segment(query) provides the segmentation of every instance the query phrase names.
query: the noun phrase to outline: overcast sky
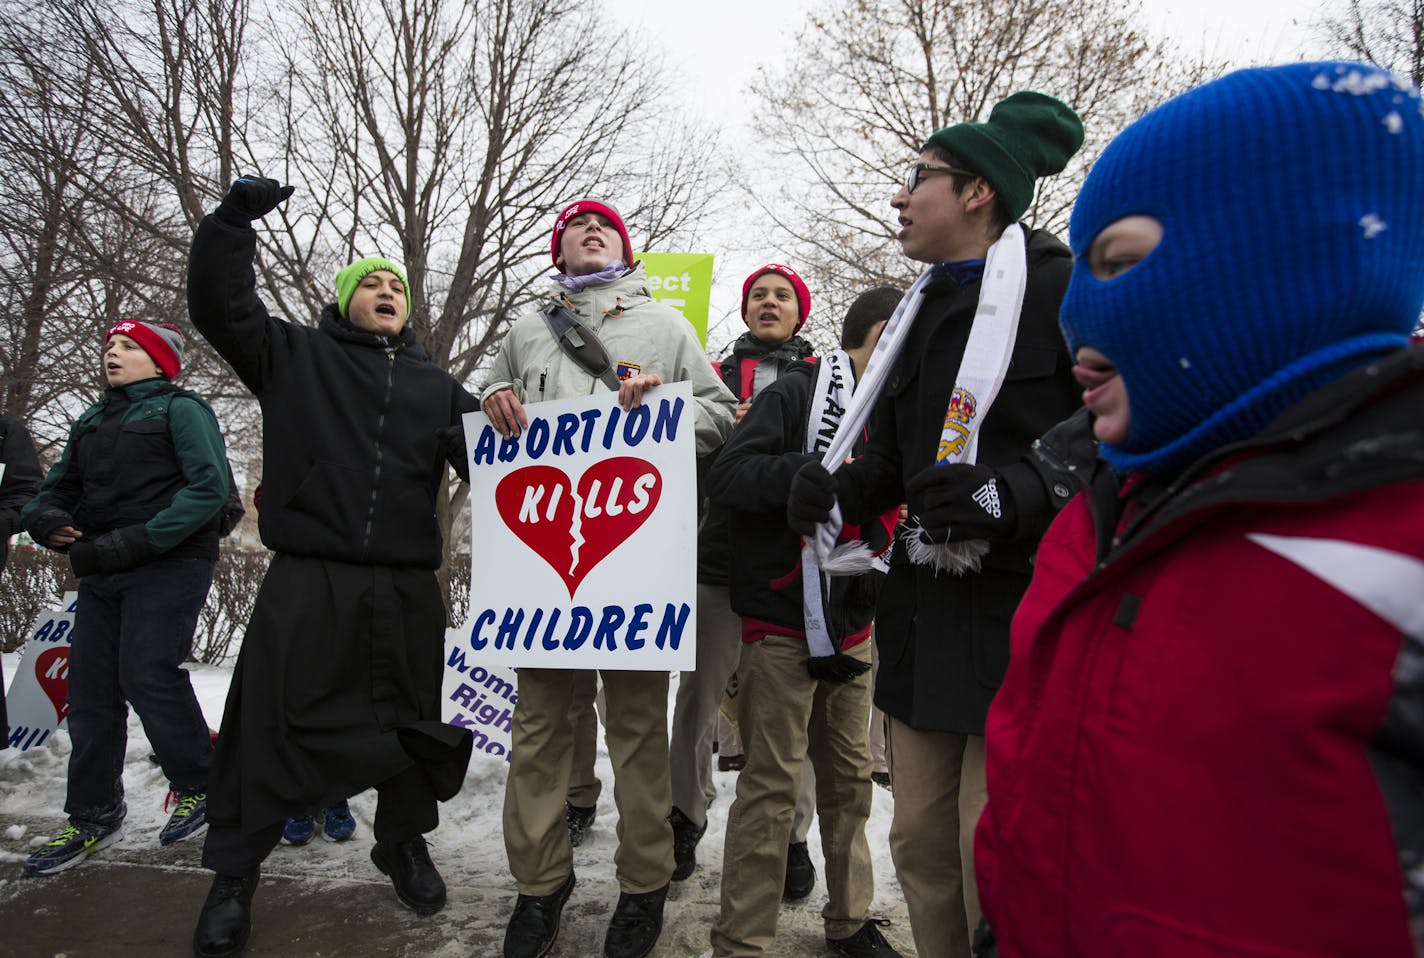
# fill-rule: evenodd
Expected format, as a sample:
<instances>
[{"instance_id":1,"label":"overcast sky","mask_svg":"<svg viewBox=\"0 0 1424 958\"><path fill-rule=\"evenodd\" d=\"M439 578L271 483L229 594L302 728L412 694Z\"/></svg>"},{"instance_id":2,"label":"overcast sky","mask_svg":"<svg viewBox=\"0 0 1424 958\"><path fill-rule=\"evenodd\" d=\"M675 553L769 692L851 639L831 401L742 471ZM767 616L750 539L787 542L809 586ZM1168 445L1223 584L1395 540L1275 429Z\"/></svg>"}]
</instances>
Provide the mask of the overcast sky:
<instances>
[{"instance_id":1,"label":"overcast sky","mask_svg":"<svg viewBox=\"0 0 1424 958\"><path fill-rule=\"evenodd\" d=\"M714 0L704 3L668 3L664 0L605 0L606 15L641 32L666 53L668 65L681 73L689 113L718 122L726 129L725 149L739 150L750 134L750 98L745 91L760 64L778 65L795 54L791 39L803 26L813 0ZM1317 0L1143 0L1146 28L1177 39L1185 51L1244 65L1300 60L1323 4ZM698 252L714 251L716 259L710 314L709 344L715 355L743 330L737 312L742 277L765 259L752 260L732 249L737 229L726 234L715 228L707 233Z\"/></svg>"},{"instance_id":2,"label":"overcast sky","mask_svg":"<svg viewBox=\"0 0 1424 958\"><path fill-rule=\"evenodd\" d=\"M606 0L605 8L613 18L657 38L656 44L667 51L669 63L687 74L690 96L711 115L732 121L743 115L744 91L760 62L776 63L793 53L787 40L803 26L811 0L716 0L712 2L668 4L663 0ZM1179 39L1188 51L1197 50L1243 64L1295 60L1322 3L1310 0L1147 0L1142 4L1148 27ZM785 31L768 28L778 24Z\"/></svg>"}]
</instances>

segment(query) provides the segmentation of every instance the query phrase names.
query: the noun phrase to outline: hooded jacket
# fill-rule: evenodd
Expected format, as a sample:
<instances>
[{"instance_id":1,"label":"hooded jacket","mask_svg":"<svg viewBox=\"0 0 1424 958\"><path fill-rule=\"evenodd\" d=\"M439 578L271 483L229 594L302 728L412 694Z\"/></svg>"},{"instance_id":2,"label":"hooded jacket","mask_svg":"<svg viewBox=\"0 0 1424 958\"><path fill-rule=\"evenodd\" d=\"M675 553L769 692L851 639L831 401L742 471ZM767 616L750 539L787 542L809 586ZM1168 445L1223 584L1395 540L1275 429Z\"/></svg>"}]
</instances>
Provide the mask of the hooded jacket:
<instances>
[{"instance_id":1,"label":"hooded jacket","mask_svg":"<svg viewBox=\"0 0 1424 958\"><path fill-rule=\"evenodd\" d=\"M263 410L263 496L258 525L263 543L276 551L347 562L436 569L441 561L441 541L434 500L446 464L436 430L460 424L463 413L477 408L477 402L450 375L430 362L408 323L398 336L388 337L358 329L342 317L335 303L326 306L316 327L301 326L273 318L257 296L253 266L257 234L250 228L234 227L210 215L200 223L190 257L188 296L191 321L257 397Z\"/></svg>"},{"instance_id":2,"label":"hooded jacket","mask_svg":"<svg viewBox=\"0 0 1424 958\"><path fill-rule=\"evenodd\" d=\"M974 842L980 896L1002 956L1172 955L1187 958L1368 955L1383 958L1424 953L1424 674L1424 623L1418 611L1424 576L1424 348L1399 352L1314 392L1254 438L1214 450L1167 485L1131 478L1122 489L1104 464L1043 536L1031 586L1014 620L1009 672L987 718L988 802Z\"/></svg>"}]
</instances>

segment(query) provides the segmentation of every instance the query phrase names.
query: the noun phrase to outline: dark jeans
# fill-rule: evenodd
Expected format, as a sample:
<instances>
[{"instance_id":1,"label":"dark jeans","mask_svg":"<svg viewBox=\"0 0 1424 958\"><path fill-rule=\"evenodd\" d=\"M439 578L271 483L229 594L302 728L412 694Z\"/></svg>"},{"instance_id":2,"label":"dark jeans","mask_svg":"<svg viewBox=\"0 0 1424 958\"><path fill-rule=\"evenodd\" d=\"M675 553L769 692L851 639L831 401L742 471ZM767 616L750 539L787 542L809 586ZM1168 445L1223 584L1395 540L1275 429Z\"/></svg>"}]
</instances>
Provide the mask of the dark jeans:
<instances>
[{"instance_id":1,"label":"dark jeans","mask_svg":"<svg viewBox=\"0 0 1424 958\"><path fill-rule=\"evenodd\" d=\"M176 790L205 790L213 752L208 728L185 670L180 667L190 652L197 619L213 577L215 560L199 558L162 558L119 573L89 575L80 580L68 674L68 727L72 745L65 810L74 823L116 824L124 815L122 774L127 740L127 703L133 704L164 773Z\"/></svg>"}]
</instances>

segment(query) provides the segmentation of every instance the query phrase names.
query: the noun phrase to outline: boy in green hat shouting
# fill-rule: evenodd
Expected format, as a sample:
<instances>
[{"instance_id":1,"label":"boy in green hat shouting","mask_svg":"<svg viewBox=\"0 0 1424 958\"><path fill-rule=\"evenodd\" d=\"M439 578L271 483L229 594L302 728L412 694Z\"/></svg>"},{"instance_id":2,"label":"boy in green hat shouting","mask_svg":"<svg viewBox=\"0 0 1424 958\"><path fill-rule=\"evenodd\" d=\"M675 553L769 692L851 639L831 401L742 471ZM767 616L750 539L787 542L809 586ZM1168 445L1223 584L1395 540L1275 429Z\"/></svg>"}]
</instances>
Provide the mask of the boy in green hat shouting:
<instances>
[{"instance_id":1,"label":"boy in green hat shouting","mask_svg":"<svg viewBox=\"0 0 1424 958\"><path fill-rule=\"evenodd\" d=\"M276 552L257 598L228 695L212 773L204 865L218 873L194 931L197 956L236 955L246 942L260 864L280 840L287 817L322 809L374 785L378 794L371 859L391 879L400 902L423 916L444 905L446 889L422 838L438 824L437 802L454 796L462 783L472 744L469 732L441 723L439 702L446 612L434 573L442 556L434 503L447 449L439 436L478 404L450 375L429 361L407 322L412 301L403 269L389 259L367 256L336 275L337 301L324 308L317 326L300 326L273 318L256 295L253 266L257 236L250 225L286 199L293 189L260 177L242 177L198 228L189 261L188 298L193 323L259 399L264 413L264 476L259 526L263 543Z\"/></svg>"}]
</instances>

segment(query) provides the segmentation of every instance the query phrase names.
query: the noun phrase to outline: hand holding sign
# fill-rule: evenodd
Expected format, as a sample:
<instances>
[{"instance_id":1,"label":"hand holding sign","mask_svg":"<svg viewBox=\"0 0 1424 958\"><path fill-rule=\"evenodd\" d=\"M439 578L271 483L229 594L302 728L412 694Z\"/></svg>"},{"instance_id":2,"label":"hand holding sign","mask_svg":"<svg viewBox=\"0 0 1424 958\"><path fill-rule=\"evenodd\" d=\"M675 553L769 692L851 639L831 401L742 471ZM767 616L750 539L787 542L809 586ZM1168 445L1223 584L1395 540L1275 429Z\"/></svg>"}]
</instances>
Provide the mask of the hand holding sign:
<instances>
[{"instance_id":1,"label":"hand holding sign","mask_svg":"<svg viewBox=\"0 0 1424 958\"><path fill-rule=\"evenodd\" d=\"M653 386L660 376L640 373L635 405L623 406L614 392L526 405L527 426L511 439L491 416L471 412L465 417L471 469L472 551L470 620L460 637L472 663L531 667L670 670L694 665L696 490L691 388L686 382Z\"/></svg>"}]
</instances>

